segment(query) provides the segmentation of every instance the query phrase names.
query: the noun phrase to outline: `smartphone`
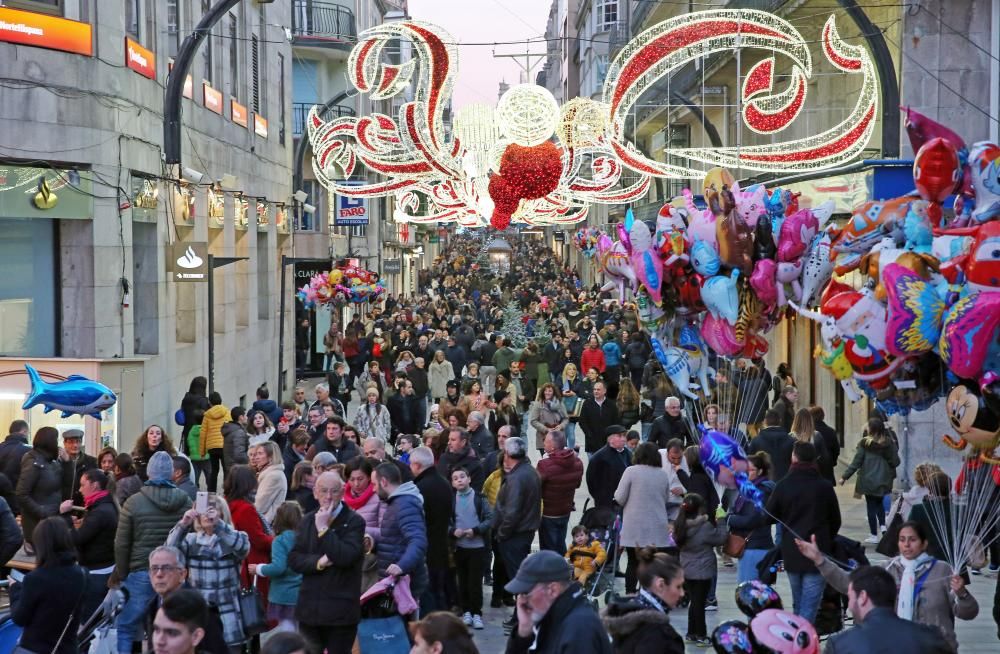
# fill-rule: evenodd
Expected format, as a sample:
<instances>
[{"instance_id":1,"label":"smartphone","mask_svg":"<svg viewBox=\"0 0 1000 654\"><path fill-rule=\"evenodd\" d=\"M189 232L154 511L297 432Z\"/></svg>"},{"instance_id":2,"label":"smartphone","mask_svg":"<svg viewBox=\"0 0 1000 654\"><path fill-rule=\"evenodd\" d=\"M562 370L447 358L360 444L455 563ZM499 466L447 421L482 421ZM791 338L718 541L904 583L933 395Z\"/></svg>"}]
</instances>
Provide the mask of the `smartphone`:
<instances>
[{"instance_id":1,"label":"smartphone","mask_svg":"<svg viewBox=\"0 0 1000 654\"><path fill-rule=\"evenodd\" d=\"M196 501L195 505L196 511L200 514L207 513L208 507L208 491L197 491L196 496Z\"/></svg>"}]
</instances>

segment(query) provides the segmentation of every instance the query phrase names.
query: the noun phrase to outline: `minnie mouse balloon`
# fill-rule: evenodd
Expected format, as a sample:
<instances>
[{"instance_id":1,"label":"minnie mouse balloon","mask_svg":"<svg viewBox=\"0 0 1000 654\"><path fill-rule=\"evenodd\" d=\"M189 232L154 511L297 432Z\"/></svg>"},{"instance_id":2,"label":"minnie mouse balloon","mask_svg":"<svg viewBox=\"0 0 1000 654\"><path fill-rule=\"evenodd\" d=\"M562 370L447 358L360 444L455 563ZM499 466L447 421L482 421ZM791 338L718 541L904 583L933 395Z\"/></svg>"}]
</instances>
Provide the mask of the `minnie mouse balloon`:
<instances>
[{"instance_id":1,"label":"minnie mouse balloon","mask_svg":"<svg viewBox=\"0 0 1000 654\"><path fill-rule=\"evenodd\" d=\"M751 637L759 652L781 654L819 654L819 638L813 625L799 616L777 609L766 609L758 614L750 623Z\"/></svg>"}]
</instances>

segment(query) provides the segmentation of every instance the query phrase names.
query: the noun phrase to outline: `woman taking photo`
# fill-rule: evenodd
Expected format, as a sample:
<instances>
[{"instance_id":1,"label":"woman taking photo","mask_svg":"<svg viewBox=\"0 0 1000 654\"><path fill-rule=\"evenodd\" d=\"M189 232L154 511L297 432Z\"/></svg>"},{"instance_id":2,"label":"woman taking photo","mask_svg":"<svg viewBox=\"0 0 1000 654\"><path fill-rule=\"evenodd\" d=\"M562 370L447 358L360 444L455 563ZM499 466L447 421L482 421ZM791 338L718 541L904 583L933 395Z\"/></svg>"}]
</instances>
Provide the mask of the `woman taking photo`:
<instances>
[{"instance_id":1,"label":"woman taking photo","mask_svg":"<svg viewBox=\"0 0 1000 654\"><path fill-rule=\"evenodd\" d=\"M239 608L239 573L242 561L249 552L250 546L247 533L233 529L228 509L225 503L213 495L208 499L208 509L200 514L196 508L189 509L168 535L166 545L175 547L185 556L188 572L188 582L192 588L199 591L207 602L218 607L223 627L223 636L232 654L238 654L246 640Z\"/></svg>"},{"instance_id":2,"label":"woman taking photo","mask_svg":"<svg viewBox=\"0 0 1000 654\"><path fill-rule=\"evenodd\" d=\"M602 614L602 620L612 640L615 654L644 654L648 652L656 652L666 654L685 654L685 642L669 622L669 612L678 608L684 596L684 572L677 559L652 548L638 549L638 577L640 588L638 595L610 603Z\"/></svg>"},{"instance_id":3,"label":"woman taking photo","mask_svg":"<svg viewBox=\"0 0 1000 654\"><path fill-rule=\"evenodd\" d=\"M74 464L64 449L58 446L59 432L53 427L43 427L37 430L32 443L33 447L22 456L20 467L20 473L16 490L17 501L21 511L21 524L26 544L26 550L30 551L33 541L34 528L45 518L58 515L61 503L72 498L74 490Z\"/></svg>"},{"instance_id":4,"label":"woman taking photo","mask_svg":"<svg viewBox=\"0 0 1000 654\"><path fill-rule=\"evenodd\" d=\"M735 501L728 517L728 523L730 531L746 538L746 542L742 557L738 559L737 570L738 575L737 583L758 579L757 565L774 546L768 516L754 503L739 495ZM770 470L770 458L766 452L759 452L749 456L747 474L750 480L761 492L763 496L762 504L766 506L768 499L776 484L769 480Z\"/></svg>"},{"instance_id":5,"label":"woman taking photo","mask_svg":"<svg viewBox=\"0 0 1000 654\"><path fill-rule=\"evenodd\" d=\"M31 540L35 543L36 569L24 576L18 601L12 606L11 619L23 629L16 651L62 654L76 654L78 650L77 635L81 618L86 619L81 610L86 588L87 572L77 564L77 556L67 524L61 517L51 517L43 520L34 527Z\"/></svg>"},{"instance_id":6,"label":"woman taking photo","mask_svg":"<svg viewBox=\"0 0 1000 654\"><path fill-rule=\"evenodd\" d=\"M954 628L955 619L972 620L978 615L979 607L976 600L967 589L964 581L946 562L936 559L927 553L928 534L924 526L909 520L900 526L898 540L900 554L881 564L895 579L898 589L896 612L898 617L939 628L955 652L959 651ZM848 590L848 573L824 556L816 544L814 535L811 543L796 539L795 543L801 553L815 564L825 580L838 591L844 593Z\"/></svg>"},{"instance_id":7,"label":"woman taking photo","mask_svg":"<svg viewBox=\"0 0 1000 654\"><path fill-rule=\"evenodd\" d=\"M855 456L840 480L840 485L844 485L849 478L857 472L855 493L865 497L870 535L865 542L878 544L880 537L880 533L885 530L885 513L883 507L883 497L891 492L896 468L900 463L896 445L886 431L881 420L873 418L868 421L867 434L858 445Z\"/></svg>"},{"instance_id":8,"label":"woman taking photo","mask_svg":"<svg viewBox=\"0 0 1000 654\"><path fill-rule=\"evenodd\" d=\"M547 383L539 389L536 401L531 404L529 423L535 430L535 436L536 446L539 451L544 451L544 439L549 430L565 431L569 423L567 413L563 401L557 397L555 385ZM569 437L567 437L567 446L569 446Z\"/></svg>"},{"instance_id":9,"label":"woman taking photo","mask_svg":"<svg viewBox=\"0 0 1000 654\"><path fill-rule=\"evenodd\" d=\"M273 519L278 507L286 498L288 487L288 483L284 473L284 466L283 459L277 445L270 441L266 441L250 448L250 461L257 471L257 488L254 503L257 509L269 524Z\"/></svg>"},{"instance_id":10,"label":"woman taking photo","mask_svg":"<svg viewBox=\"0 0 1000 654\"><path fill-rule=\"evenodd\" d=\"M148 480L146 469L150 458L157 452L163 451L168 453L171 457L176 456L177 452L170 438L161 426L153 424L148 427L136 442L131 454L136 472L143 483ZM199 412L197 425L200 425L203 414Z\"/></svg>"}]
</instances>

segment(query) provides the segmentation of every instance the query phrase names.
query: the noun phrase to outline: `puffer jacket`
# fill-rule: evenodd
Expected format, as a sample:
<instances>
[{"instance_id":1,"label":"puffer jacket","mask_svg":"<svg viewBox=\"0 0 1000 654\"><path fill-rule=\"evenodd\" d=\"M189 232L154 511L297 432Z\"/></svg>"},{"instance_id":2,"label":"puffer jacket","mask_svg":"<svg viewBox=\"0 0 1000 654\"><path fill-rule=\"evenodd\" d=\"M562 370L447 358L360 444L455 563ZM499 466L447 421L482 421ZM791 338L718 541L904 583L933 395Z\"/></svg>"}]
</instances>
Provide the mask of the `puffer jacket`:
<instances>
[{"instance_id":1,"label":"puffer jacket","mask_svg":"<svg viewBox=\"0 0 1000 654\"><path fill-rule=\"evenodd\" d=\"M583 463L573 450L564 448L553 452L538 462L537 470L541 485L541 497L543 505L543 515L550 517L560 517L567 516L572 513L574 506L573 500L576 489L580 487L583 476Z\"/></svg>"},{"instance_id":2,"label":"puffer jacket","mask_svg":"<svg viewBox=\"0 0 1000 654\"><path fill-rule=\"evenodd\" d=\"M496 501L494 519L494 531L497 540L502 542L519 533L537 531L541 521L541 483L537 472L527 460L523 460L505 475Z\"/></svg>"},{"instance_id":3,"label":"puffer jacket","mask_svg":"<svg viewBox=\"0 0 1000 654\"><path fill-rule=\"evenodd\" d=\"M72 498L75 469L73 461L51 460L48 455L37 448L33 448L24 455L21 461L20 470L16 492L17 500L22 516L22 528L27 542L31 544L34 529L41 520L58 514L61 501Z\"/></svg>"},{"instance_id":4,"label":"puffer jacket","mask_svg":"<svg viewBox=\"0 0 1000 654\"><path fill-rule=\"evenodd\" d=\"M601 348L604 354L605 362L606 366L611 367L620 365L622 360L622 351L620 345L614 340L610 339L605 341Z\"/></svg>"},{"instance_id":5,"label":"puffer jacket","mask_svg":"<svg viewBox=\"0 0 1000 654\"><path fill-rule=\"evenodd\" d=\"M671 625L668 614L642 594L632 597L626 597L608 604L602 613L602 621L612 641L615 654L644 654L648 652L656 652L664 654L685 654L685 645L683 639Z\"/></svg>"},{"instance_id":6,"label":"puffer jacket","mask_svg":"<svg viewBox=\"0 0 1000 654\"><path fill-rule=\"evenodd\" d=\"M208 409L205 413L202 423L199 444L201 457L207 456L207 451L211 449L218 449L224 447L224 440L222 430L224 424L230 421L231 417L228 409L222 405L215 405Z\"/></svg>"},{"instance_id":7,"label":"puffer jacket","mask_svg":"<svg viewBox=\"0 0 1000 654\"><path fill-rule=\"evenodd\" d=\"M120 579L124 579L131 571L148 569L148 555L157 547L164 544L169 533L187 510L191 508L192 502L185 492L173 486L160 486L147 483L140 491L129 498L121 509L115 541L115 575Z\"/></svg>"},{"instance_id":8,"label":"puffer jacket","mask_svg":"<svg viewBox=\"0 0 1000 654\"><path fill-rule=\"evenodd\" d=\"M92 569L99 569L111 566L115 561L115 535L119 520L119 509L112 496L109 494L95 501L87 510L80 528L71 531L72 540L79 554L79 564Z\"/></svg>"},{"instance_id":9,"label":"puffer jacket","mask_svg":"<svg viewBox=\"0 0 1000 654\"><path fill-rule=\"evenodd\" d=\"M892 483L896 475L895 469L900 463L897 448L892 439L887 436L880 439L866 436L859 444L852 462L844 472L842 478L846 480L857 472L855 492L863 495L882 496L892 492Z\"/></svg>"},{"instance_id":10,"label":"puffer jacket","mask_svg":"<svg viewBox=\"0 0 1000 654\"><path fill-rule=\"evenodd\" d=\"M686 538L680 549L680 561L686 579L710 579L717 573L717 562L714 547L725 543L728 533L728 528L721 520L718 525L711 525L706 515L700 515L687 520Z\"/></svg>"},{"instance_id":11,"label":"puffer jacket","mask_svg":"<svg viewBox=\"0 0 1000 654\"><path fill-rule=\"evenodd\" d=\"M277 510L281 503L285 501L287 495L288 485L284 472L284 463L280 461L265 467L258 475L258 486L255 497L255 506L260 513L269 523L273 521Z\"/></svg>"},{"instance_id":12,"label":"puffer jacket","mask_svg":"<svg viewBox=\"0 0 1000 654\"><path fill-rule=\"evenodd\" d=\"M246 432L240 424L236 422L228 422L222 426L221 432L223 439L223 469L228 472L232 465L249 463L248 454L249 438Z\"/></svg>"},{"instance_id":13,"label":"puffer jacket","mask_svg":"<svg viewBox=\"0 0 1000 654\"><path fill-rule=\"evenodd\" d=\"M425 563L428 546L422 495L414 482L404 482L387 499L387 507L383 514L376 546L376 552L379 572L383 574L389 565L395 564L401 568L404 574L411 574L411 587L426 583L427 575Z\"/></svg>"},{"instance_id":14,"label":"puffer jacket","mask_svg":"<svg viewBox=\"0 0 1000 654\"><path fill-rule=\"evenodd\" d=\"M270 579L268 598L269 602L287 606L296 606L298 599L300 586L303 578L302 574L292 570L288 563L288 556L295 544L296 530L287 530L278 535L272 543L271 556L271 562L257 567L257 574Z\"/></svg>"}]
</instances>

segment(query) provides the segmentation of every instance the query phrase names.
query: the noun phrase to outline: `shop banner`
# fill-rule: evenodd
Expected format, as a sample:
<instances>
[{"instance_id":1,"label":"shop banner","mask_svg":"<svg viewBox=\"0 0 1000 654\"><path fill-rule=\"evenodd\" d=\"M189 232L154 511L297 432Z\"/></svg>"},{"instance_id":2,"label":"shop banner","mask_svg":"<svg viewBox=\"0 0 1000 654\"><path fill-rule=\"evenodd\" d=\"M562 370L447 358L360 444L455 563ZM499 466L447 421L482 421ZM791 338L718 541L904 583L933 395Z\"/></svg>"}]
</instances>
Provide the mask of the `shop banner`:
<instances>
[{"instance_id":1,"label":"shop banner","mask_svg":"<svg viewBox=\"0 0 1000 654\"><path fill-rule=\"evenodd\" d=\"M402 269L401 260L402 259L397 258L393 259L383 259L382 266L383 273L387 274L400 273Z\"/></svg>"},{"instance_id":2,"label":"shop banner","mask_svg":"<svg viewBox=\"0 0 1000 654\"><path fill-rule=\"evenodd\" d=\"M254 114L254 130L257 135L265 139L268 137L268 121L258 114Z\"/></svg>"},{"instance_id":3,"label":"shop banner","mask_svg":"<svg viewBox=\"0 0 1000 654\"><path fill-rule=\"evenodd\" d=\"M239 103L235 100L231 98L231 119L234 123L248 129L248 114L247 107Z\"/></svg>"},{"instance_id":4,"label":"shop banner","mask_svg":"<svg viewBox=\"0 0 1000 654\"><path fill-rule=\"evenodd\" d=\"M143 76L152 79L156 78L155 56L153 52L140 45L129 37L125 37L125 58L126 66Z\"/></svg>"},{"instance_id":5,"label":"shop banner","mask_svg":"<svg viewBox=\"0 0 1000 654\"><path fill-rule=\"evenodd\" d=\"M56 169L9 165L0 163L0 217L11 218L89 219L93 217L92 183L89 172L72 169Z\"/></svg>"},{"instance_id":6,"label":"shop banner","mask_svg":"<svg viewBox=\"0 0 1000 654\"><path fill-rule=\"evenodd\" d=\"M211 111L220 115L223 115L223 96L221 92L215 89L206 82L203 83L204 101L204 106Z\"/></svg>"},{"instance_id":7,"label":"shop banner","mask_svg":"<svg viewBox=\"0 0 1000 654\"><path fill-rule=\"evenodd\" d=\"M334 213L334 225L339 227L342 226L356 226L369 224L369 211L368 198L354 198L338 194L336 197L336 205ZM343 184L351 184L347 182L339 182Z\"/></svg>"},{"instance_id":8,"label":"shop banner","mask_svg":"<svg viewBox=\"0 0 1000 654\"><path fill-rule=\"evenodd\" d=\"M174 280L180 282L205 282L209 273L207 244L203 242L176 242L171 245L168 261L168 271Z\"/></svg>"},{"instance_id":9,"label":"shop banner","mask_svg":"<svg viewBox=\"0 0 1000 654\"><path fill-rule=\"evenodd\" d=\"M0 41L73 53L88 56L93 54L92 26L90 24L53 16L14 9L0 7Z\"/></svg>"}]
</instances>

